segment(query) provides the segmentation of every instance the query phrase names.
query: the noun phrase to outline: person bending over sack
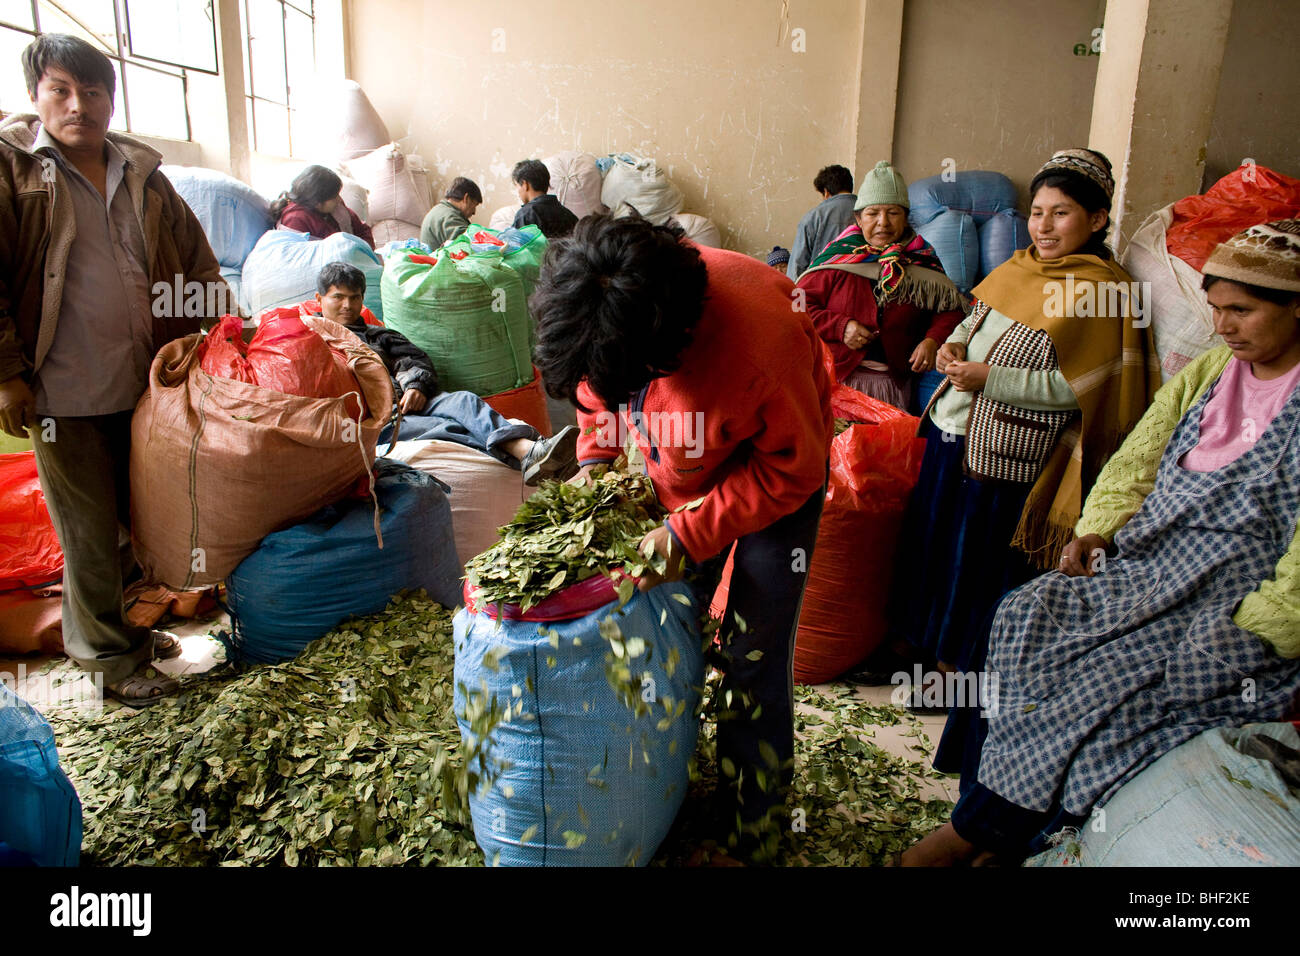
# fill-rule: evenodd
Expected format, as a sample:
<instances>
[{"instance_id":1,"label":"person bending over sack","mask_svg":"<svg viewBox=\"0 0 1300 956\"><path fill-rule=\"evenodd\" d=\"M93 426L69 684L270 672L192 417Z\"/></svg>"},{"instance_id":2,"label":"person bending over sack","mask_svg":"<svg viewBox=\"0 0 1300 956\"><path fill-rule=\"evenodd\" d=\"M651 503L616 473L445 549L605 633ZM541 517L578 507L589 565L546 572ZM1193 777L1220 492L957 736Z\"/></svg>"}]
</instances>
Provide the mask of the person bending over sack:
<instances>
[{"instance_id":1,"label":"person bending over sack","mask_svg":"<svg viewBox=\"0 0 1300 956\"><path fill-rule=\"evenodd\" d=\"M1200 356L1160 389L1141 421L1101 472L1057 569L1011 592L999 607L990 638L989 669L999 675L997 701L978 762L978 782L964 791L948 823L903 855L904 865L950 865L988 854L1012 863L1044 848L1048 837L1065 826L1079 826L1123 784L1166 752L1211 728L1295 717L1300 689L1300 244L1300 219L1255 225L1215 248L1202 270L1216 331L1227 343Z\"/></svg>"},{"instance_id":2,"label":"person bending over sack","mask_svg":"<svg viewBox=\"0 0 1300 956\"><path fill-rule=\"evenodd\" d=\"M340 231L345 231L362 239L373 249L374 239L372 230L343 201L341 196L342 180L337 173L323 166L310 165L295 178L288 191L283 193L270 205L270 214L277 227L306 233L313 239L323 239Z\"/></svg>"},{"instance_id":3,"label":"person bending over sack","mask_svg":"<svg viewBox=\"0 0 1300 956\"><path fill-rule=\"evenodd\" d=\"M655 226L638 217L614 219L606 215L581 219L573 235L548 248L530 306L538 321L536 362L552 396L572 400L579 409L581 477L619 457L625 435L634 435L660 502L671 510L694 502L698 507L673 513L641 542L668 560L667 577L648 576L639 583L642 590L682 577L688 562L701 611L707 608L728 550L736 543L729 599L721 630L722 695L731 695L733 713L718 722L718 757L736 770L720 791L722 816L741 854L767 855L774 845L772 822L783 831L790 823L781 819L793 761L792 653L802 597L823 503L832 420L829 405L831 382L822 364L820 343L807 315L793 309L791 281L754 258L729 251L696 247L677 226Z\"/></svg>"},{"instance_id":4,"label":"person bending over sack","mask_svg":"<svg viewBox=\"0 0 1300 956\"><path fill-rule=\"evenodd\" d=\"M424 352L397 331L384 327L362 303L367 282L361 270L339 261L325 266L318 277L316 299L302 304L302 311L339 323L363 340L381 359L392 377L402 419L396 433L400 440L443 440L474 448L523 473L524 484L532 486L547 478L563 480L576 472L577 427L569 426L547 440L532 425L511 423L470 391L440 392L432 363ZM393 441L395 424L390 423L379 436L380 444Z\"/></svg>"}]
</instances>

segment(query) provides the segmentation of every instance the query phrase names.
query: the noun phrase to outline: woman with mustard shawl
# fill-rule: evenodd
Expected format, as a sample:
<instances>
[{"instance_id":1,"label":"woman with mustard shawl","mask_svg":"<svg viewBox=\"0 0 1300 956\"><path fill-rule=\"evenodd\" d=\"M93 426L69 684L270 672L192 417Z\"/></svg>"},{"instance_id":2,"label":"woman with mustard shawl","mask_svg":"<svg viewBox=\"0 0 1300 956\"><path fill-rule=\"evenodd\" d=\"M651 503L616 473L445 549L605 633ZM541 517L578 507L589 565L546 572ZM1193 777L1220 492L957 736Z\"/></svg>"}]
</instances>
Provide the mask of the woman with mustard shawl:
<instances>
[{"instance_id":1,"label":"woman with mustard shawl","mask_svg":"<svg viewBox=\"0 0 1300 956\"><path fill-rule=\"evenodd\" d=\"M983 673L993 615L1004 594L1055 564L1080 515L1084 498L1102 467L1141 417L1160 383L1158 360L1129 275L1116 264L1105 242L1114 183L1107 158L1087 148L1056 152L1031 181L1030 248L1018 251L974 289L974 308L938 351L936 369L946 376L921 420L927 443L921 474L904 518L890 618L894 644L909 643L944 672L964 672L967 678L943 682L957 694L943 696L950 714L933 763L937 770L962 773L962 790L974 779L986 725L979 712L993 688Z\"/></svg>"}]
</instances>

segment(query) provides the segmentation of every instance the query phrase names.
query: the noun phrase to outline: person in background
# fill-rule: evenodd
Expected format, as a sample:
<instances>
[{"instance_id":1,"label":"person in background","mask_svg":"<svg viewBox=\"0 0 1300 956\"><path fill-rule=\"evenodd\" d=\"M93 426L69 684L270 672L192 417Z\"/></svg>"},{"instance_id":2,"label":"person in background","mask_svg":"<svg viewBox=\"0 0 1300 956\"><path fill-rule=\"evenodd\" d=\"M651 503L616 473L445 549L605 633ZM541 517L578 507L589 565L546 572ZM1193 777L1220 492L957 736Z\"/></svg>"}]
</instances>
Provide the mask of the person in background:
<instances>
[{"instance_id":1,"label":"person in background","mask_svg":"<svg viewBox=\"0 0 1300 956\"><path fill-rule=\"evenodd\" d=\"M890 607L891 638L905 641L947 670L977 675L984 671L992 616L1006 593L1052 565L1071 536L1085 498L1102 466L1139 421L1161 381L1149 326L1140 322L1131 278L1114 260L1105 243L1114 184L1108 159L1093 150L1079 148L1057 151L1031 181L1028 228L1033 244L996 268L975 289L975 307L939 350L937 368L944 376L920 431L927 440L921 472L904 515ZM934 760L936 770L961 774L961 790L973 784L986 724L973 694L953 702Z\"/></svg>"},{"instance_id":2,"label":"person in background","mask_svg":"<svg viewBox=\"0 0 1300 956\"><path fill-rule=\"evenodd\" d=\"M778 245L773 247L772 251L768 254L766 261L767 265L784 273L790 257L790 251Z\"/></svg>"},{"instance_id":3,"label":"person in background","mask_svg":"<svg viewBox=\"0 0 1300 956\"><path fill-rule=\"evenodd\" d=\"M811 319L833 356L837 380L859 391L903 409L908 407L917 376L934 368L939 347L965 315L965 298L945 273L932 247L908 225L909 199L905 179L883 160L863 179L855 205L854 221L825 247L798 279Z\"/></svg>"},{"instance_id":4,"label":"person in background","mask_svg":"<svg viewBox=\"0 0 1300 956\"><path fill-rule=\"evenodd\" d=\"M550 173L544 163L538 160L531 159L518 162L512 171L511 178L523 207L516 213L512 224L515 229L528 225L537 225L547 239L564 237L572 232L578 220L572 212L560 203L557 197L550 193Z\"/></svg>"},{"instance_id":5,"label":"person in background","mask_svg":"<svg viewBox=\"0 0 1300 956\"><path fill-rule=\"evenodd\" d=\"M999 674L999 698L980 756L977 781L965 789L948 823L903 855L905 865L953 865L985 855L1011 866L1046 847L1048 838L1066 826L1086 827L1089 813L1160 756L1210 728L1296 717L1300 691L1300 219L1254 225L1216 247L1201 269L1216 331L1228 344L1205 352L1162 387L1139 423L1100 473L1056 568L1006 596L998 611L990 641L989 667Z\"/></svg>"},{"instance_id":6,"label":"person in background","mask_svg":"<svg viewBox=\"0 0 1300 956\"><path fill-rule=\"evenodd\" d=\"M474 181L464 177L456 177L446 191L443 199L427 213L421 225L420 240L432 250L436 250L446 242L462 234L469 226L472 218L483 199L480 189Z\"/></svg>"},{"instance_id":7,"label":"person in background","mask_svg":"<svg viewBox=\"0 0 1300 956\"><path fill-rule=\"evenodd\" d=\"M683 562L690 562L700 610L707 608L728 552L735 542L733 578L720 634L721 699L730 701L718 723L718 756L736 771L719 784L719 815L740 854L766 856L775 848L776 834L790 825L784 811L793 765L793 643L823 502L831 433L830 388L817 336L807 318L791 308L789 280L748 255L693 245L677 226L655 226L640 217L587 216L568 240L549 248L530 304L538 323L536 362L552 396L572 399L579 409L579 460L585 475L619 457L625 433L634 436L659 499L668 510L695 502L698 507L673 513L641 543L667 559L666 578L650 574L639 584L643 590L683 576ZM664 439L673 430L629 424L630 408L638 420L698 422L703 434ZM611 415L620 434L608 434Z\"/></svg>"},{"instance_id":8,"label":"person in background","mask_svg":"<svg viewBox=\"0 0 1300 956\"><path fill-rule=\"evenodd\" d=\"M293 181L288 191L283 193L270 206L271 217L277 227L307 233L312 239L323 239L340 231L344 231L362 238L373 250L374 240L372 229L344 204L341 196L342 180L338 174L324 166L312 165L305 168Z\"/></svg>"},{"instance_id":9,"label":"person in background","mask_svg":"<svg viewBox=\"0 0 1300 956\"><path fill-rule=\"evenodd\" d=\"M150 669L150 661L178 657L181 643L172 636L127 624L123 609L123 584L135 564L121 532L130 522L129 469L132 413L146 386L153 357L168 341L200 330L200 318L168 313L150 295L155 282L202 284L214 316L230 294L199 221L159 170L162 156L142 142L109 130L117 78L111 60L81 38L49 33L34 40L21 54L26 83L36 115L14 115L0 129L0 428L15 437L31 437L42 490L64 554L62 625L65 652L84 669L102 674L106 693L132 706L144 706L178 690L177 682Z\"/></svg>"},{"instance_id":10,"label":"person in background","mask_svg":"<svg viewBox=\"0 0 1300 956\"><path fill-rule=\"evenodd\" d=\"M301 311L339 323L357 336L382 359L392 378L398 411L403 417L395 432L400 440L444 440L471 447L521 471L525 485L534 486L547 477L562 481L576 472L577 427L569 426L547 440L532 426L507 420L471 391L441 392L433 365L426 354L397 331L382 326L363 305L366 282L363 272L347 263L337 262L326 265L318 276L316 300L303 303ZM379 436L380 443L392 442L395 426L390 423Z\"/></svg>"},{"instance_id":11,"label":"person in background","mask_svg":"<svg viewBox=\"0 0 1300 956\"><path fill-rule=\"evenodd\" d=\"M788 277L796 281L826 245L853 223L857 198L853 193L853 176L848 169L839 165L830 165L820 170L813 181L813 187L823 197L822 202L804 215L798 225L787 268Z\"/></svg>"}]
</instances>

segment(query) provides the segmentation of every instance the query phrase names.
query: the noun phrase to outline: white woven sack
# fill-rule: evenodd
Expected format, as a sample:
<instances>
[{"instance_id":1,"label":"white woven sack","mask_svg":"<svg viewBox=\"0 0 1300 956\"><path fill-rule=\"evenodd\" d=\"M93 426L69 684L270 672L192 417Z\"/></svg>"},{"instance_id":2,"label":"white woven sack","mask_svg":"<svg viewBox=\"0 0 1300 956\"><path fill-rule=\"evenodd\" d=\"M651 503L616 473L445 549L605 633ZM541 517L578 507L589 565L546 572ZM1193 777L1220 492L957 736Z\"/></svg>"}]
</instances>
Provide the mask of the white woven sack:
<instances>
[{"instance_id":1,"label":"white woven sack","mask_svg":"<svg viewBox=\"0 0 1300 956\"><path fill-rule=\"evenodd\" d=\"M625 153L614 157L615 162L603 179L601 201L617 215L621 207L625 214L631 206L642 217L657 225L662 225L683 208L684 199L680 190L671 183L653 159L633 156Z\"/></svg>"},{"instance_id":2,"label":"white woven sack","mask_svg":"<svg viewBox=\"0 0 1300 956\"><path fill-rule=\"evenodd\" d=\"M402 220L390 219L371 223L376 249L380 249L390 242L401 242L408 239L419 238L420 230L419 224L410 223Z\"/></svg>"},{"instance_id":3,"label":"white woven sack","mask_svg":"<svg viewBox=\"0 0 1300 956\"><path fill-rule=\"evenodd\" d=\"M602 190L602 178L594 156L588 153L577 151L566 151L543 160L550 173L551 189L559 201L579 218L605 211L601 200Z\"/></svg>"},{"instance_id":4,"label":"white woven sack","mask_svg":"<svg viewBox=\"0 0 1300 956\"><path fill-rule=\"evenodd\" d=\"M374 221L396 219L419 225L432 205L428 178L417 158L405 156L396 143L391 143L346 163L347 173L369 191L369 214Z\"/></svg>"},{"instance_id":5,"label":"white woven sack","mask_svg":"<svg viewBox=\"0 0 1300 956\"><path fill-rule=\"evenodd\" d=\"M489 222L489 228L499 231L510 228L516 215L521 207L521 203L508 206L502 207L495 211L492 215Z\"/></svg>"},{"instance_id":6,"label":"white woven sack","mask_svg":"<svg viewBox=\"0 0 1300 956\"><path fill-rule=\"evenodd\" d=\"M471 559L500 540L496 529L510 521L519 507L535 490L524 485L520 472L475 449L452 442L436 440L398 441L385 457L406 463L416 469L435 476L451 487L450 498L457 555L462 567Z\"/></svg>"},{"instance_id":7,"label":"white woven sack","mask_svg":"<svg viewBox=\"0 0 1300 956\"><path fill-rule=\"evenodd\" d=\"M716 248L722 248L722 241L719 229L712 221L705 217L688 213L678 213L671 220L680 226L686 233L686 237L698 245Z\"/></svg>"},{"instance_id":8,"label":"white woven sack","mask_svg":"<svg viewBox=\"0 0 1300 956\"><path fill-rule=\"evenodd\" d=\"M1167 381L1194 358L1223 343L1215 332L1210 308L1201 287L1202 275L1190 265L1167 251L1166 231L1172 220L1172 204L1151 215L1136 232L1125 250L1121 264L1137 282L1150 284L1144 290L1146 311L1150 317L1163 380Z\"/></svg>"}]
</instances>

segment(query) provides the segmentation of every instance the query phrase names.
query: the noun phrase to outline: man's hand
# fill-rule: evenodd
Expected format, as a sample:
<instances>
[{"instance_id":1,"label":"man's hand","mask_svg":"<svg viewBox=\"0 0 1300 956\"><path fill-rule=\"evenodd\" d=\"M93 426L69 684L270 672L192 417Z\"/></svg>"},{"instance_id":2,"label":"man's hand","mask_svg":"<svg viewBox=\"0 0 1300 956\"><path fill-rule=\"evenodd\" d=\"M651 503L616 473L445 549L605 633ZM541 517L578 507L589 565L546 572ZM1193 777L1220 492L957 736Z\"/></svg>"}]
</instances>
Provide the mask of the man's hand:
<instances>
[{"instance_id":1,"label":"man's hand","mask_svg":"<svg viewBox=\"0 0 1300 956\"><path fill-rule=\"evenodd\" d=\"M35 409L34 396L26 382L19 376L0 383L0 430L16 438L27 438L26 425L35 424Z\"/></svg>"},{"instance_id":2,"label":"man's hand","mask_svg":"<svg viewBox=\"0 0 1300 956\"><path fill-rule=\"evenodd\" d=\"M878 337L878 333L855 320L849 320L846 325L843 337L844 344L853 349L863 349Z\"/></svg>"},{"instance_id":3,"label":"man's hand","mask_svg":"<svg viewBox=\"0 0 1300 956\"><path fill-rule=\"evenodd\" d=\"M412 388L408 388L403 392L399 407L403 415L418 413L427 406L428 400L424 393Z\"/></svg>"},{"instance_id":4,"label":"man's hand","mask_svg":"<svg viewBox=\"0 0 1300 956\"><path fill-rule=\"evenodd\" d=\"M935 367L936 357L939 347L938 343L933 339L925 338L915 348L909 360L911 369L916 372L925 372Z\"/></svg>"},{"instance_id":5,"label":"man's hand","mask_svg":"<svg viewBox=\"0 0 1300 956\"><path fill-rule=\"evenodd\" d=\"M959 343L946 343L939 347L936 357L936 370L945 374L947 366L952 362L965 360L966 355L966 345Z\"/></svg>"},{"instance_id":6,"label":"man's hand","mask_svg":"<svg viewBox=\"0 0 1300 956\"><path fill-rule=\"evenodd\" d=\"M684 575L686 554L679 546L666 525L662 525L645 535L638 549L644 550L647 542L652 543L655 552L667 559L667 569L663 576L648 570L642 577L638 584L639 591L647 591L665 582L680 580Z\"/></svg>"},{"instance_id":7,"label":"man's hand","mask_svg":"<svg viewBox=\"0 0 1300 956\"><path fill-rule=\"evenodd\" d=\"M954 361L947 364L945 373L956 389L963 392L981 390L986 383L989 373L989 366L984 363L959 361Z\"/></svg>"},{"instance_id":8,"label":"man's hand","mask_svg":"<svg viewBox=\"0 0 1300 956\"><path fill-rule=\"evenodd\" d=\"M1060 571L1068 576L1093 576L1103 570L1107 545L1105 539L1095 534L1089 534L1072 541L1063 549L1058 567Z\"/></svg>"}]
</instances>

